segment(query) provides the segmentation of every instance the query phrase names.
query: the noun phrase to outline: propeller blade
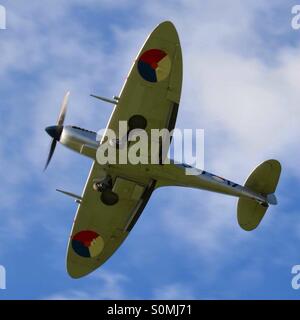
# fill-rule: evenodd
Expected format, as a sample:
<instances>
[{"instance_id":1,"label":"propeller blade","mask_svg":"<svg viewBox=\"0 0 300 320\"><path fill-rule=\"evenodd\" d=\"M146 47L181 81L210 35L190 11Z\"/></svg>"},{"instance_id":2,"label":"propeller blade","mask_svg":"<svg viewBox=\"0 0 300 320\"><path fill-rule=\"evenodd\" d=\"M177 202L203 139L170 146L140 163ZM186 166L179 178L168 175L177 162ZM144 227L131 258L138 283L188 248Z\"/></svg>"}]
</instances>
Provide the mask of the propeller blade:
<instances>
[{"instance_id":1,"label":"propeller blade","mask_svg":"<svg viewBox=\"0 0 300 320\"><path fill-rule=\"evenodd\" d=\"M55 139L53 139L51 144L49 153L48 158L46 164L44 168L44 172L46 170L50 162L55 150L57 142Z\"/></svg>"},{"instance_id":2,"label":"propeller blade","mask_svg":"<svg viewBox=\"0 0 300 320\"><path fill-rule=\"evenodd\" d=\"M65 118L66 114L68 101L70 93L70 91L68 91L65 96L62 103L61 108L61 109L58 119L57 124L58 126L62 126L64 123Z\"/></svg>"},{"instance_id":3,"label":"propeller blade","mask_svg":"<svg viewBox=\"0 0 300 320\"><path fill-rule=\"evenodd\" d=\"M66 114L68 101L70 93L69 90L65 95L63 101L61 105L60 113L57 121L57 125L48 127L45 129L48 134L53 138L45 167L44 166L44 171L46 170L51 160L55 150L57 142L58 141L60 140L60 137L63 130L63 126Z\"/></svg>"}]
</instances>

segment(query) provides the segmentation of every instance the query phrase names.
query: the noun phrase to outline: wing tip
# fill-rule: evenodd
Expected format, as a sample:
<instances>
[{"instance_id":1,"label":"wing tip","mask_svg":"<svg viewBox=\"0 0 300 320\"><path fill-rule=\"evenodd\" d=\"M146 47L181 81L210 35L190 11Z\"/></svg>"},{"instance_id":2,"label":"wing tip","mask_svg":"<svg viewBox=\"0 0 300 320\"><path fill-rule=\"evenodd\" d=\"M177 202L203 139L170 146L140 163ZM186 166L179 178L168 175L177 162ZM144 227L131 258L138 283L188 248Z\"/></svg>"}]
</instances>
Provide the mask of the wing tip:
<instances>
[{"instance_id":1,"label":"wing tip","mask_svg":"<svg viewBox=\"0 0 300 320\"><path fill-rule=\"evenodd\" d=\"M157 33L165 35L168 35L169 38L174 40L172 41L179 42L179 36L176 28L173 22L167 20L158 24L152 33Z\"/></svg>"},{"instance_id":2,"label":"wing tip","mask_svg":"<svg viewBox=\"0 0 300 320\"><path fill-rule=\"evenodd\" d=\"M95 270L96 269L90 269L88 270L84 268L82 268L76 264L74 266L74 263L67 262L67 267L66 267L68 275L72 278L75 279L79 279L89 274Z\"/></svg>"}]
</instances>

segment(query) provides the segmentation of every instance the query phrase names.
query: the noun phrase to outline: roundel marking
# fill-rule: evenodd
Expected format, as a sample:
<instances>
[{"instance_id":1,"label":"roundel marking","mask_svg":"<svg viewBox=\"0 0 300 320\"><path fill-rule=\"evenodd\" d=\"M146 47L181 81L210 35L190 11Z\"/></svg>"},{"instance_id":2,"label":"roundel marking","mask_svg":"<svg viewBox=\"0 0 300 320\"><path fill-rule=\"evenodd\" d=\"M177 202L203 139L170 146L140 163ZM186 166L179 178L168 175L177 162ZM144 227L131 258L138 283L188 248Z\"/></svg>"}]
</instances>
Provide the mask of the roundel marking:
<instances>
[{"instance_id":1,"label":"roundel marking","mask_svg":"<svg viewBox=\"0 0 300 320\"><path fill-rule=\"evenodd\" d=\"M104 241L102 237L97 233L93 231L88 230L84 230L77 233L73 236L72 241L72 247L73 249L79 256L87 258L93 258L99 255L102 251L104 247Z\"/></svg>"},{"instance_id":2,"label":"roundel marking","mask_svg":"<svg viewBox=\"0 0 300 320\"><path fill-rule=\"evenodd\" d=\"M158 82L163 80L169 75L171 67L171 61L167 53L162 50L158 49L151 49L144 52L140 57L137 65L139 73L144 80L151 82Z\"/></svg>"}]
</instances>

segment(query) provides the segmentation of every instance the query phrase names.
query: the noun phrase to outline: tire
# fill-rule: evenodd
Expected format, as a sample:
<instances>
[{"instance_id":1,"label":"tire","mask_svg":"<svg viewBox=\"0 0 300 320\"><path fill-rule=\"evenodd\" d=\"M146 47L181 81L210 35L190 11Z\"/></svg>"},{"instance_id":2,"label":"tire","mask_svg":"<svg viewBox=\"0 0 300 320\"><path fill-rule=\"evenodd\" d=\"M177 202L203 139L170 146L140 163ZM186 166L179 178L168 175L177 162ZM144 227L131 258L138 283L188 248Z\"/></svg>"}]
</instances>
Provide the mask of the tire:
<instances>
[{"instance_id":1,"label":"tire","mask_svg":"<svg viewBox=\"0 0 300 320\"><path fill-rule=\"evenodd\" d=\"M118 195L114 192L108 189L107 189L103 191L101 195L101 200L104 204L109 206L114 205L119 201L119 199Z\"/></svg>"}]
</instances>

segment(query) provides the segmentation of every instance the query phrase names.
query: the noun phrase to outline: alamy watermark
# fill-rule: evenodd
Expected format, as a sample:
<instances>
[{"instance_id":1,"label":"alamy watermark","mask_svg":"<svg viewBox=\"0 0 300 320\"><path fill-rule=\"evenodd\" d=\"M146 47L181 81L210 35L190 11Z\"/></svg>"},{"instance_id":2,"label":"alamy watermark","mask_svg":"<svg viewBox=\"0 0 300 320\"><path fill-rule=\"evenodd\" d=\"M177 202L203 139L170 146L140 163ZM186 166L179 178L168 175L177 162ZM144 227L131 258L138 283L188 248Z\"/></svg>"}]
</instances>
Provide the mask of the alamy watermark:
<instances>
[{"instance_id":1,"label":"alamy watermark","mask_svg":"<svg viewBox=\"0 0 300 320\"><path fill-rule=\"evenodd\" d=\"M6 8L2 5L0 5L0 31L1 29L4 30L6 29Z\"/></svg>"},{"instance_id":2,"label":"alamy watermark","mask_svg":"<svg viewBox=\"0 0 300 320\"><path fill-rule=\"evenodd\" d=\"M0 265L0 289L6 289L6 270L4 266Z\"/></svg>"},{"instance_id":3,"label":"alamy watermark","mask_svg":"<svg viewBox=\"0 0 300 320\"><path fill-rule=\"evenodd\" d=\"M166 128L160 129L152 129L147 131L140 128L131 129L130 124L126 121L119 121L118 133L110 129L102 129L98 131L97 138L100 143L96 155L97 162L101 165L112 164L130 164L134 165L141 164L170 164L172 157L174 163L180 164L185 162L191 165L186 167L186 174L191 175L198 175L199 171L195 172L191 166L198 168L204 168L204 129L197 129L194 131L191 129L174 129L170 131ZM172 148L169 147L172 140Z\"/></svg>"},{"instance_id":4,"label":"alamy watermark","mask_svg":"<svg viewBox=\"0 0 300 320\"><path fill-rule=\"evenodd\" d=\"M294 265L292 268L291 273L295 275L294 276L292 279L291 284L293 289L298 290L300 289L300 265Z\"/></svg>"},{"instance_id":5,"label":"alamy watermark","mask_svg":"<svg viewBox=\"0 0 300 320\"><path fill-rule=\"evenodd\" d=\"M293 16L292 20L291 21L291 27L295 30L300 30L300 5L294 5L291 10L291 12Z\"/></svg>"}]
</instances>

